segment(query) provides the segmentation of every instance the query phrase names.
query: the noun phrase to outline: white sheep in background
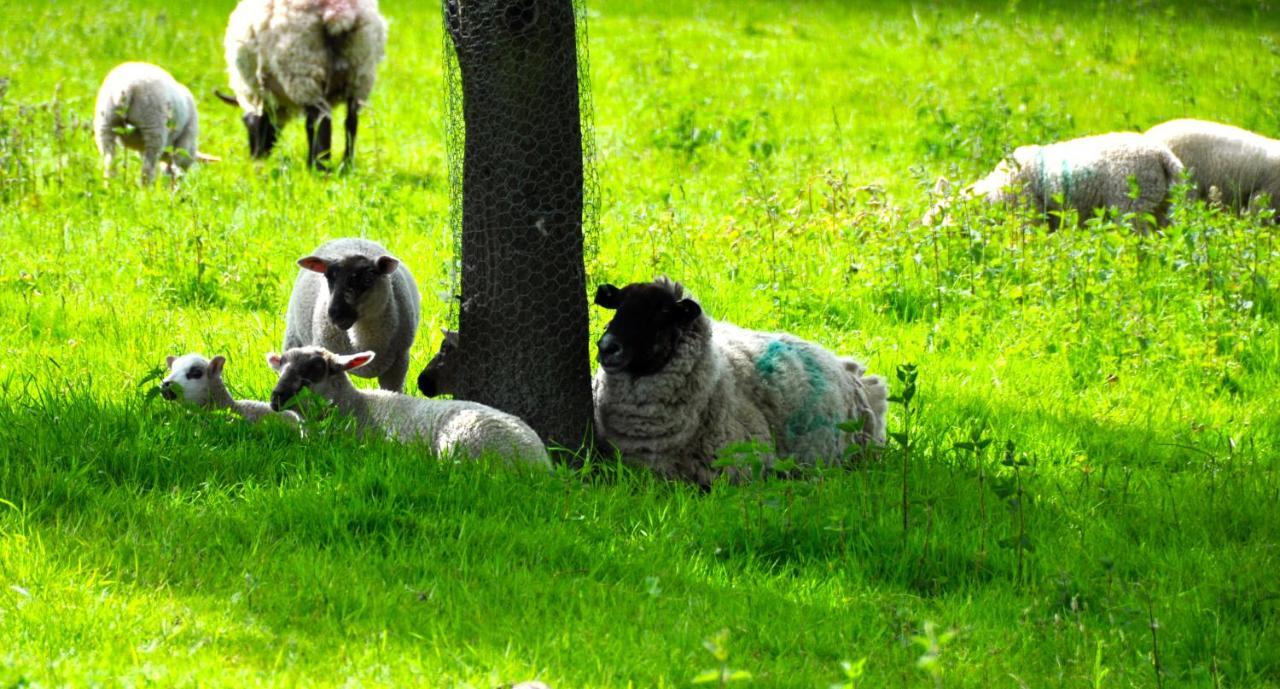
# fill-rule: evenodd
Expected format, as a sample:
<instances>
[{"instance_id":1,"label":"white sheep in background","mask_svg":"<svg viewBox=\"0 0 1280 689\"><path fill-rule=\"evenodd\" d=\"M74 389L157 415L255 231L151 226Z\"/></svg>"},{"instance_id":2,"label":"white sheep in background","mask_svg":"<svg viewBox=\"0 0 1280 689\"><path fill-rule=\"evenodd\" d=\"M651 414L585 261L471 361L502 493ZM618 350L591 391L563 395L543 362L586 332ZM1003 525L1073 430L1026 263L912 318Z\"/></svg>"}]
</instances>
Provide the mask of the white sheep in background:
<instances>
[{"instance_id":1,"label":"white sheep in background","mask_svg":"<svg viewBox=\"0 0 1280 689\"><path fill-rule=\"evenodd\" d=\"M598 344L599 371L593 382L597 432L627 459L646 465L664 477L690 480L706 487L721 470L712 466L721 450L730 444L752 441L767 443L777 456L765 458L766 465L789 455L805 465L838 462L849 443L884 443L888 389L882 377L865 375L864 367L852 359L838 357L817 345L786 334L751 331L707 318L696 301L685 297L681 285L661 277L650 283L637 283L621 288L603 284L597 291L596 304L617 311ZM836 425L860 419L864 422L861 432L849 435ZM730 468L732 478L745 478L743 469Z\"/></svg>"},{"instance_id":2,"label":"white sheep in background","mask_svg":"<svg viewBox=\"0 0 1280 689\"><path fill-rule=\"evenodd\" d=\"M1020 146L989 174L961 191L961 198L982 198L993 204L1030 206L1041 215L1047 215L1050 228L1057 228L1060 220L1054 212L1074 210L1080 223L1092 217L1096 209L1106 208L1119 213L1151 214L1160 226L1166 222L1169 191L1183 172L1183 163L1163 144L1138 133L1120 132L1079 138L1053 144ZM945 199L930 210L922 222L932 224L948 208ZM1056 199L1060 194L1063 204Z\"/></svg>"},{"instance_id":3,"label":"white sheep in background","mask_svg":"<svg viewBox=\"0 0 1280 689\"><path fill-rule=\"evenodd\" d=\"M1280 141L1230 125L1194 119L1177 119L1157 125L1148 130L1144 135L1169 147L1187 168L1200 198L1210 199L1212 189L1216 187L1224 203L1234 210L1246 209L1255 211L1261 209L1263 196L1269 197L1269 207L1280 213Z\"/></svg>"},{"instance_id":4,"label":"white sheep in background","mask_svg":"<svg viewBox=\"0 0 1280 689\"><path fill-rule=\"evenodd\" d=\"M377 377L381 388L401 392L409 367L409 353L418 328L421 297L409 269L377 243L365 239L345 238L325 243L308 256L297 260L301 268L288 305L283 350L314 344L343 355L371 349L377 354L378 364L364 366L354 373L362 377Z\"/></svg>"},{"instance_id":5,"label":"white sheep in background","mask_svg":"<svg viewBox=\"0 0 1280 689\"><path fill-rule=\"evenodd\" d=\"M178 357L166 356L166 366L169 372L160 385L160 393L165 399L180 401L185 404L210 409L229 409L248 421L255 422L267 417L277 417L288 423L296 425L301 420L294 411L274 412L266 402L234 399L227 388L222 377L226 357L216 356L209 360L198 354L192 353Z\"/></svg>"},{"instance_id":6,"label":"white sheep in background","mask_svg":"<svg viewBox=\"0 0 1280 689\"><path fill-rule=\"evenodd\" d=\"M241 0L230 16L224 39L225 57L234 98L218 93L219 98L242 109L249 136L250 152L254 158L266 158L275 145L280 128L300 112L305 115L308 146L308 166L326 167L330 156L332 107L345 101L346 163L353 163L359 111L366 104L375 83L377 64L383 59L388 25L379 12L377 0Z\"/></svg>"},{"instance_id":7,"label":"white sheep in background","mask_svg":"<svg viewBox=\"0 0 1280 689\"><path fill-rule=\"evenodd\" d=\"M309 388L351 416L362 429L379 431L395 441L426 443L436 454L458 452L474 457L490 453L549 468L550 462L544 446L534 431L519 418L488 406L472 402L422 399L384 390L359 390L352 385L346 373L366 365L375 359L374 352L362 352L351 355L338 355L319 347L301 347L288 350L283 355L269 354L267 362L280 376L271 396L271 409L280 410L303 388Z\"/></svg>"},{"instance_id":8,"label":"white sheep in background","mask_svg":"<svg viewBox=\"0 0 1280 689\"><path fill-rule=\"evenodd\" d=\"M198 153L198 115L195 101L190 91L162 68L148 63L128 62L117 66L108 73L97 94L93 128L98 149L102 158L104 175L111 177L117 142L142 154L142 184L147 185L153 181L158 161L164 163L170 174L175 177L198 160L211 162L218 159Z\"/></svg>"}]
</instances>

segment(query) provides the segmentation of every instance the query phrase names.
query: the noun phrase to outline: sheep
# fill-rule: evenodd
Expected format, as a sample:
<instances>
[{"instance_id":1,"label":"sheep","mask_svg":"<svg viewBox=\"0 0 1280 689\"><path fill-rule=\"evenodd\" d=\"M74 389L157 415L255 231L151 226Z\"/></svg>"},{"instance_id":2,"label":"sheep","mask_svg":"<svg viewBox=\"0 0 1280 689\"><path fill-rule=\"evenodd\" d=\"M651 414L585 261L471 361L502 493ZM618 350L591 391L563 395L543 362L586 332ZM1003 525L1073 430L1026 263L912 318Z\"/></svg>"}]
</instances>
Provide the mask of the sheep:
<instances>
[{"instance_id":1,"label":"sheep","mask_svg":"<svg viewBox=\"0 0 1280 689\"><path fill-rule=\"evenodd\" d=\"M142 154L141 182L144 186L153 183L157 162L163 163L171 176L176 178L196 161L215 162L217 158L199 153L197 149L198 117L196 103L189 89L175 80L167 71L156 65L139 62L126 62L115 67L107 75L97 93L93 126L97 147L102 158L104 178L111 178L117 142Z\"/></svg>"},{"instance_id":2,"label":"sheep","mask_svg":"<svg viewBox=\"0 0 1280 689\"><path fill-rule=\"evenodd\" d=\"M598 287L595 304L618 311L597 343L600 368L593 381L596 431L628 460L647 466L663 477L690 481L705 487L721 472L714 464L720 451L732 444L754 441L770 444L776 456L763 458L769 467L779 458L791 456L804 465L839 460L848 440L863 445L884 443L888 388L882 377L866 375L863 366L851 358L839 358L820 346L786 334L751 331L708 318L694 299L685 297L682 285L661 277L652 282L631 284L620 289L608 284ZM837 427L845 421L863 420L861 431L850 434ZM729 467L726 472L736 481L750 476L745 468Z\"/></svg>"},{"instance_id":3,"label":"sheep","mask_svg":"<svg viewBox=\"0 0 1280 689\"><path fill-rule=\"evenodd\" d=\"M380 388L401 392L409 367L409 354L418 326L421 297L409 269L377 243L365 239L345 238L329 241L296 262L301 268L287 308L283 349L319 344L334 352L347 354L365 350L375 351L379 357L378 365L362 367L355 375L378 378Z\"/></svg>"},{"instance_id":4,"label":"sheep","mask_svg":"<svg viewBox=\"0 0 1280 689\"><path fill-rule=\"evenodd\" d=\"M346 102L344 165L353 165L359 112L368 100L375 82L377 65L384 58L387 24L379 12L377 0L241 0L230 15L224 38L225 58L234 97L217 91L218 98L243 110L242 118L248 132L251 157L265 159L273 150L280 128L301 111L305 116L309 167L327 169L330 155L332 106L340 102Z\"/></svg>"},{"instance_id":5,"label":"sheep","mask_svg":"<svg viewBox=\"0 0 1280 689\"><path fill-rule=\"evenodd\" d=\"M1230 209L1261 210L1263 196L1269 197L1269 207L1280 214L1280 141L1230 125L1194 119L1175 119L1155 126L1145 132L1146 136L1167 146L1181 159L1196 187L1196 195L1209 200L1215 187Z\"/></svg>"},{"instance_id":6,"label":"sheep","mask_svg":"<svg viewBox=\"0 0 1280 689\"><path fill-rule=\"evenodd\" d=\"M1039 215L1047 215L1050 228L1056 230L1060 222L1057 212L1075 210L1080 223L1092 216L1097 208L1106 208L1121 213L1151 214L1159 225L1164 225L1167 218L1169 190L1183 172L1183 164L1164 144L1137 133L1119 132L1079 138L1053 144L1021 146L984 178L975 182L961 192L961 198L980 197L993 204L1031 206ZM923 224L933 224L947 208L947 201L937 204L923 219ZM934 191L946 191L942 182ZM1062 197L1066 207L1058 203L1057 195Z\"/></svg>"},{"instance_id":7,"label":"sheep","mask_svg":"<svg viewBox=\"0 0 1280 689\"><path fill-rule=\"evenodd\" d=\"M453 395L457 392L456 366L452 364L453 354L457 351L459 344L459 338L457 330L442 329L443 339L437 353L422 371L418 378L417 384L420 391L425 397L434 397L445 394Z\"/></svg>"},{"instance_id":8,"label":"sheep","mask_svg":"<svg viewBox=\"0 0 1280 689\"><path fill-rule=\"evenodd\" d=\"M170 373L161 381L160 395L169 400L179 400L184 404L212 409L228 409L252 423L268 417L275 417L296 426L301 418L293 411L274 412L268 403L251 400L237 400L232 397L223 380L222 375L225 363L225 357L218 355L209 360L194 352L178 357L166 356L166 367Z\"/></svg>"},{"instance_id":9,"label":"sheep","mask_svg":"<svg viewBox=\"0 0 1280 689\"><path fill-rule=\"evenodd\" d=\"M479 403L422 399L384 390L357 390L346 374L367 365L377 357L373 351L365 351L350 355L339 355L318 346L290 348L282 354L269 354L266 361L280 376L271 396L271 409L280 411L304 388L308 388L353 417L361 429L385 433L388 438L406 443L421 442L428 444L435 453L461 452L474 457L490 452L547 468L551 466L546 450L536 433L519 418Z\"/></svg>"}]
</instances>

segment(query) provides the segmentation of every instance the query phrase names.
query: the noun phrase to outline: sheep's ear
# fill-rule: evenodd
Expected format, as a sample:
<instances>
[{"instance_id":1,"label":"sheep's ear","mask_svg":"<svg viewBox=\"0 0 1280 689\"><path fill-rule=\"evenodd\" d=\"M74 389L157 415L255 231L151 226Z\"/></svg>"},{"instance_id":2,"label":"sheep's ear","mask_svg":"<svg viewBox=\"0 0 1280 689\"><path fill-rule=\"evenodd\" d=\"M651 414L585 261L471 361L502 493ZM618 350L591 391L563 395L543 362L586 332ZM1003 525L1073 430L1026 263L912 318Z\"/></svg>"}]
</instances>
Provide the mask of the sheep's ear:
<instances>
[{"instance_id":1,"label":"sheep's ear","mask_svg":"<svg viewBox=\"0 0 1280 689\"><path fill-rule=\"evenodd\" d=\"M301 268L321 274L325 273L329 267L327 262L320 258L315 256L308 256L298 260L297 263Z\"/></svg>"},{"instance_id":2,"label":"sheep's ear","mask_svg":"<svg viewBox=\"0 0 1280 689\"><path fill-rule=\"evenodd\" d=\"M215 90L214 95L223 102L233 106L239 107L239 101L234 97L224 93L220 90Z\"/></svg>"},{"instance_id":3,"label":"sheep's ear","mask_svg":"<svg viewBox=\"0 0 1280 689\"><path fill-rule=\"evenodd\" d=\"M595 304L604 308L611 309L617 309L620 304L620 289L610 284L602 284L597 289L595 300Z\"/></svg>"},{"instance_id":4,"label":"sheep's ear","mask_svg":"<svg viewBox=\"0 0 1280 689\"><path fill-rule=\"evenodd\" d=\"M443 338L443 345L447 345L453 347L457 347L459 344L459 335L458 331L442 328Z\"/></svg>"},{"instance_id":5,"label":"sheep's ear","mask_svg":"<svg viewBox=\"0 0 1280 689\"><path fill-rule=\"evenodd\" d=\"M380 274L387 275L392 273L400 266L400 261L393 257L385 255L380 257L376 261L376 267Z\"/></svg>"},{"instance_id":6,"label":"sheep's ear","mask_svg":"<svg viewBox=\"0 0 1280 689\"><path fill-rule=\"evenodd\" d=\"M283 367L282 359L280 355L275 353L270 353L266 355L267 364L275 371L279 372Z\"/></svg>"},{"instance_id":7,"label":"sheep's ear","mask_svg":"<svg viewBox=\"0 0 1280 689\"><path fill-rule=\"evenodd\" d=\"M177 357L170 355L166 357L166 368L170 370L172 369L173 364Z\"/></svg>"},{"instance_id":8,"label":"sheep's ear","mask_svg":"<svg viewBox=\"0 0 1280 689\"><path fill-rule=\"evenodd\" d=\"M225 356L219 355L212 358L208 366L207 371L208 375L212 377L219 377L225 364Z\"/></svg>"},{"instance_id":9,"label":"sheep's ear","mask_svg":"<svg viewBox=\"0 0 1280 689\"><path fill-rule=\"evenodd\" d=\"M684 299L676 303L676 311L678 320L682 324L687 324L692 322L703 313L699 304L691 299Z\"/></svg>"},{"instance_id":10,"label":"sheep's ear","mask_svg":"<svg viewBox=\"0 0 1280 689\"><path fill-rule=\"evenodd\" d=\"M361 367L371 362L375 357L375 353L371 351L367 351L354 354L335 357L335 361L341 370L348 371Z\"/></svg>"}]
</instances>

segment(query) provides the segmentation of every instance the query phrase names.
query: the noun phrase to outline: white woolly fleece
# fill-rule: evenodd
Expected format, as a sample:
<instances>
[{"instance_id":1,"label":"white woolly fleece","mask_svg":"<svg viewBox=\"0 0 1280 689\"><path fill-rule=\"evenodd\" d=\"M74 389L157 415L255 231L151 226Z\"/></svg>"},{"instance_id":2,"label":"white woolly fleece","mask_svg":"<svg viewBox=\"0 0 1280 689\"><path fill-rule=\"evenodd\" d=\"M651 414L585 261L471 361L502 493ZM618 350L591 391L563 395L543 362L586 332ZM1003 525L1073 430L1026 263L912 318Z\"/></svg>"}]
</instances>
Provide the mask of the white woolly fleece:
<instances>
[{"instance_id":1,"label":"white woolly fleece","mask_svg":"<svg viewBox=\"0 0 1280 689\"><path fill-rule=\"evenodd\" d=\"M1216 187L1224 203L1233 209L1259 209L1262 195L1269 195L1271 208L1280 211L1280 141L1229 125L1194 119L1177 119L1157 125L1148 130L1145 135L1166 145L1178 156L1189 171L1200 198L1208 199L1212 188Z\"/></svg>"},{"instance_id":2,"label":"white woolly fleece","mask_svg":"<svg viewBox=\"0 0 1280 689\"><path fill-rule=\"evenodd\" d=\"M197 160L198 116L195 101L189 89L178 82L164 69L152 64L137 62L128 62L117 66L108 73L97 94L93 128L98 149L103 160L104 175L110 178L117 142L142 153L142 183L149 184L154 178L157 162L168 163L171 175L187 169Z\"/></svg>"}]
</instances>

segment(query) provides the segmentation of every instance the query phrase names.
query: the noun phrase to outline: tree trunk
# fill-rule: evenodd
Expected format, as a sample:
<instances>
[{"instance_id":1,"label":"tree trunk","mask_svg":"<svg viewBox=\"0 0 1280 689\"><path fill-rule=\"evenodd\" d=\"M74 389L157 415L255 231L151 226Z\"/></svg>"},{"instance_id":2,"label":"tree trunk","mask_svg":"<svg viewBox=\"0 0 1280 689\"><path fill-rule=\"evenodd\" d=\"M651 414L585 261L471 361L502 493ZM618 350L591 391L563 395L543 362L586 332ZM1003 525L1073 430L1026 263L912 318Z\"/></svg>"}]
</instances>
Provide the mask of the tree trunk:
<instances>
[{"instance_id":1,"label":"tree trunk","mask_svg":"<svg viewBox=\"0 0 1280 689\"><path fill-rule=\"evenodd\" d=\"M462 85L464 130L461 239L460 380L459 397L487 404L524 418L545 442L577 450L588 438L592 417L583 238L583 154L579 104L575 16L572 0L444 0L445 20L457 53Z\"/></svg>"}]
</instances>

